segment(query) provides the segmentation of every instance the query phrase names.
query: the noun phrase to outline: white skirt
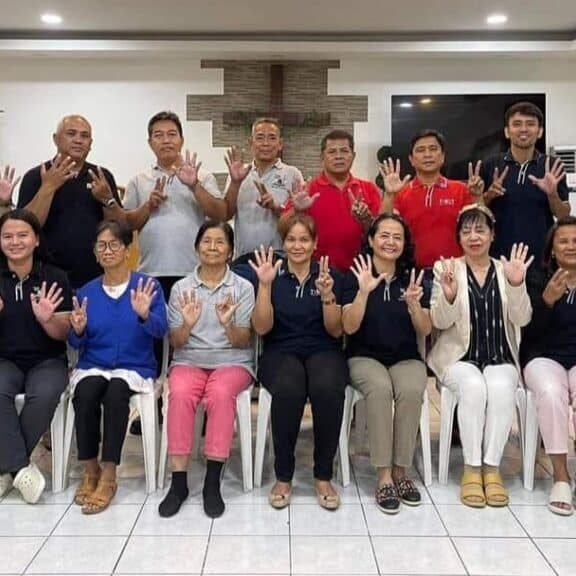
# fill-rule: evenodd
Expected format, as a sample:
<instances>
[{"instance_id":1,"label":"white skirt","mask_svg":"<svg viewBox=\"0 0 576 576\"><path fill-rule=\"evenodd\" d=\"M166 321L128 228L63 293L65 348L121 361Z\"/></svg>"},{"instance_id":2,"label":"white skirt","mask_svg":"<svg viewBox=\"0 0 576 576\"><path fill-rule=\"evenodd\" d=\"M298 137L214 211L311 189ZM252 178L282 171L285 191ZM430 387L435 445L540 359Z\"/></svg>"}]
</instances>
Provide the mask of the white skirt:
<instances>
[{"instance_id":1,"label":"white skirt","mask_svg":"<svg viewBox=\"0 0 576 576\"><path fill-rule=\"evenodd\" d=\"M70 378L71 393L73 394L77 384L84 378L92 376L100 376L110 380L113 378L119 378L125 381L128 385L130 389L136 393L148 393L154 391L154 379L150 378L144 378L135 371L124 369L104 370L97 368L91 368L89 369L75 369Z\"/></svg>"}]
</instances>

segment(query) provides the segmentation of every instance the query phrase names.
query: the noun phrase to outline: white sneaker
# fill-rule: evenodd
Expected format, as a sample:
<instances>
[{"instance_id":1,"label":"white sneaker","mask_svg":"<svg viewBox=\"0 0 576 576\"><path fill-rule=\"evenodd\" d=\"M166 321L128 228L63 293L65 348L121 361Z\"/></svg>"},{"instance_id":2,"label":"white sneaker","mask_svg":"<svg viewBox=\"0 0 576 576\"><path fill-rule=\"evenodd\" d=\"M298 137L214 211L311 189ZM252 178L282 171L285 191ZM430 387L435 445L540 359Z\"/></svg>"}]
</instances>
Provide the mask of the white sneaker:
<instances>
[{"instance_id":1,"label":"white sneaker","mask_svg":"<svg viewBox=\"0 0 576 576\"><path fill-rule=\"evenodd\" d=\"M2 497L12 489L13 483L12 474L4 474L0 476L0 498Z\"/></svg>"},{"instance_id":2,"label":"white sneaker","mask_svg":"<svg viewBox=\"0 0 576 576\"><path fill-rule=\"evenodd\" d=\"M20 470L13 481L13 486L20 491L23 499L28 503L33 504L37 503L44 490L46 482L42 474L35 464L31 463L30 465Z\"/></svg>"}]
</instances>

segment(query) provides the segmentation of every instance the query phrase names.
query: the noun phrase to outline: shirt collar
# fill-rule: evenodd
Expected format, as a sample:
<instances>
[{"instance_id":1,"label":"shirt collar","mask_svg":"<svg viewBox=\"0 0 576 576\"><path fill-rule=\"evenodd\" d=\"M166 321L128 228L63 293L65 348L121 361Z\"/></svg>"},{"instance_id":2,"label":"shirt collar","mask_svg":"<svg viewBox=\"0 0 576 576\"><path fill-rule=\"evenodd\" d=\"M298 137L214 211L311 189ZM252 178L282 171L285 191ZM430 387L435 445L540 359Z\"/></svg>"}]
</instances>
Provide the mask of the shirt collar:
<instances>
[{"instance_id":1,"label":"shirt collar","mask_svg":"<svg viewBox=\"0 0 576 576\"><path fill-rule=\"evenodd\" d=\"M437 188L444 189L448 188L448 179L441 174L432 186ZM410 186L413 188L428 188L429 186L422 183L422 182L417 176L411 181Z\"/></svg>"},{"instance_id":2,"label":"shirt collar","mask_svg":"<svg viewBox=\"0 0 576 576\"><path fill-rule=\"evenodd\" d=\"M508 149L505 153L503 158L505 162L514 163L518 162L514 159L514 158L512 154L511 149ZM544 153L543 155L538 149L535 149L534 152L533 157L527 162L536 162L536 163L541 160L540 159L544 157Z\"/></svg>"},{"instance_id":3,"label":"shirt collar","mask_svg":"<svg viewBox=\"0 0 576 576\"><path fill-rule=\"evenodd\" d=\"M278 276L288 276L290 277L294 275L289 271L287 258L284 258L281 266L278 273ZM308 278L319 275L319 261L312 260L310 264L310 269Z\"/></svg>"},{"instance_id":4,"label":"shirt collar","mask_svg":"<svg viewBox=\"0 0 576 576\"><path fill-rule=\"evenodd\" d=\"M317 183L322 186L336 187L329 179L324 171L317 177ZM343 189L344 189L354 183L358 183L360 182L357 178L353 176L351 172L350 172L344 185Z\"/></svg>"},{"instance_id":5,"label":"shirt collar","mask_svg":"<svg viewBox=\"0 0 576 576\"><path fill-rule=\"evenodd\" d=\"M34 260L32 268L30 272L22 281L22 282L26 281L30 279L40 279L42 266L41 262ZM9 269L7 264L2 266L0 270L0 274L5 277L10 278L16 273Z\"/></svg>"},{"instance_id":6,"label":"shirt collar","mask_svg":"<svg viewBox=\"0 0 576 576\"><path fill-rule=\"evenodd\" d=\"M222 286L233 286L234 283L233 274L228 265L227 265L226 269L226 273L221 281L213 290ZM198 271L199 273L200 263L195 268L192 274L192 280L195 288L206 285L203 281L199 276Z\"/></svg>"},{"instance_id":7,"label":"shirt collar","mask_svg":"<svg viewBox=\"0 0 576 576\"><path fill-rule=\"evenodd\" d=\"M269 166L265 173L264 174L274 169L280 169L283 167L283 163L281 159L277 158L275 162ZM254 160L252 160L251 165L251 170L257 172L257 168Z\"/></svg>"}]
</instances>

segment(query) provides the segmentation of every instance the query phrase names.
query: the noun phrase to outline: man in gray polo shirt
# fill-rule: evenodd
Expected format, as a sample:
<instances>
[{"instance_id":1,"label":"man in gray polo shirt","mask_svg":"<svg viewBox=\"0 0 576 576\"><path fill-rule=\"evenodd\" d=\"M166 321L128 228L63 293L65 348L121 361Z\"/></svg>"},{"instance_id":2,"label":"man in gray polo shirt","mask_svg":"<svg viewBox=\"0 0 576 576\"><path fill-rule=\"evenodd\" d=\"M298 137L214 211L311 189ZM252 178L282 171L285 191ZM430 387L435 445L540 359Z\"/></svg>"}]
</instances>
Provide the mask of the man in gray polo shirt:
<instances>
[{"instance_id":1,"label":"man in gray polo shirt","mask_svg":"<svg viewBox=\"0 0 576 576\"><path fill-rule=\"evenodd\" d=\"M279 159L283 144L280 124L275 118L259 118L252 124L250 143L253 160L251 164L244 165L239 151L235 146L228 152L227 163L230 174L226 186L227 218L235 217L234 225L235 231L236 258L251 253L262 245L280 249L282 244L277 228L279 218L288 199L289 192L298 189L304 180L299 169L284 163Z\"/></svg>"}]
</instances>

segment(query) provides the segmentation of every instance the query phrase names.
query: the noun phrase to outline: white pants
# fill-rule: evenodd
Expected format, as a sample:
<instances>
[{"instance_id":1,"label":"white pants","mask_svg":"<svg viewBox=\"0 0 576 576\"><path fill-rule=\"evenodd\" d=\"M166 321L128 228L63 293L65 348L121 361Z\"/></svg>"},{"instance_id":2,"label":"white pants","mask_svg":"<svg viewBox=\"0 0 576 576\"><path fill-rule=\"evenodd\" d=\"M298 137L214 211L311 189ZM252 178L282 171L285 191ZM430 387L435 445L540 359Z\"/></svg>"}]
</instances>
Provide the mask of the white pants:
<instances>
[{"instance_id":1,"label":"white pants","mask_svg":"<svg viewBox=\"0 0 576 576\"><path fill-rule=\"evenodd\" d=\"M458 419L465 464L471 466L481 466L483 462L490 466L499 466L508 439L514 416L515 396L519 381L517 369L511 364L488 366L482 371L473 364L465 362L457 362L447 371L443 384L457 397Z\"/></svg>"}]
</instances>

